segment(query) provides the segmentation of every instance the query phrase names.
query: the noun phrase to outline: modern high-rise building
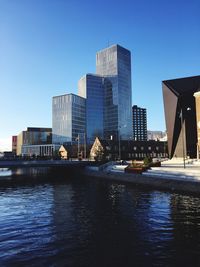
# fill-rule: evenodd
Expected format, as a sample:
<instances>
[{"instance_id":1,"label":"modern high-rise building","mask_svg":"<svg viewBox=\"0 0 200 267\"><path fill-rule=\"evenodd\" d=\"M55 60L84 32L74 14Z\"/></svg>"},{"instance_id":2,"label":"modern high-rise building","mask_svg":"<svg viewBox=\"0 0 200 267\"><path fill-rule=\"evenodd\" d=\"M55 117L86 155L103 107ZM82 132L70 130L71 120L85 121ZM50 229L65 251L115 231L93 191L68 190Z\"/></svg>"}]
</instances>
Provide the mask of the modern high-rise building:
<instances>
[{"instance_id":1,"label":"modern high-rise building","mask_svg":"<svg viewBox=\"0 0 200 267\"><path fill-rule=\"evenodd\" d=\"M141 108L136 105L133 105L132 109L133 121L133 140L142 141L147 141L147 117L146 110L145 108Z\"/></svg>"},{"instance_id":2,"label":"modern high-rise building","mask_svg":"<svg viewBox=\"0 0 200 267\"><path fill-rule=\"evenodd\" d=\"M87 139L87 143L93 143L96 137L107 139L118 139L119 137L122 139L130 139L132 136L132 126L131 89L131 56L130 51L118 45L114 45L96 53L96 74L87 74L80 79L78 83L78 95L70 94L61 96L53 97L53 144L62 144L75 141L78 135L84 135Z\"/></svg>"},{"instance_id":3,"label":"modern high-rise building","mask_svg":"<svg viewBox=\"0 0 200 267\"><path fill-rule=\"evenodd\" d=\"M84 142L85 135L86 131L85 124L86 126L85 117L86 107L85 98L78 96L74 94L67 94L53 97L52 104L52 144L62 144L70 142L77 142L78 138L80 142Z\"/></svg>"},{"instance_id":4,"label":"modern high-rise building","mask_svg":"<svg viewBox=\"0 0 200 267\"><path fill-rule=\"evenodd\" d=\"M87 74L81 78L78 83L78 95L85 98L86 100L86 130L87 142L89 143L93 143L96 137L97 136L101 138L103 138L104 122L103 123L104 117L104 93L103 78L99 76L91 74Z\"/></svg>"},{"instance_id":5,"label":"modern high-rise building","mask_svg":"<svg viewBox=\"0 0 200 267\"><path fill-rule=\"evenodd\" d=\"M162 84L164 103L166 125L167 131L168 141L168 145L169 157L171 158L175 156L178 157L184 157L189 156L192 158L196 158L197 154L197 132L196 109L194 93L199 91L200 87L200 76L194 76L192 77L182 78L170 80L163 81Z\"/></svg>"},{"instance_id":6,"label":"modern high-rise building","mask_svg":"<svg viewBox=\"0 0 200 267\"><path fill-rule=\"evenodd\" d=\"M104 133L106 140L111 134L122 139L129 139L132 135L132 100L131 77L131 55L130 51L118 45L113 45L96 53L96 74L101 76L105 78L104 83L104 100Z\"/></svg>"}]
</instances>

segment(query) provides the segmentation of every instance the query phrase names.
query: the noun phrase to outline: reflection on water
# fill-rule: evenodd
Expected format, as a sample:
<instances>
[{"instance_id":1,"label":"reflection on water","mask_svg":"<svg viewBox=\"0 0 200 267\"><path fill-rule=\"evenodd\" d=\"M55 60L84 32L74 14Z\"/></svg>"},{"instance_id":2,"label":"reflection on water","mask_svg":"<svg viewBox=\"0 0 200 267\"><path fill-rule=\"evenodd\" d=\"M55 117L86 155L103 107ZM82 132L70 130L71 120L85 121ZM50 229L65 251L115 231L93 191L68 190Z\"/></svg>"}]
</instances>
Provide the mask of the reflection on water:
<instances>
[{"instance_id":1,"label":"reflection on water","mask_svg":"<svg viewBox=\"0 0 200 267\"><path fill-rule=\"evenodd\" d=\"M11 176L12 175L12 171L7 168L0 168L0 178L3 177Z\"/></svg>"},{"instance_id":2,"label":"reflection on water","mask_svg":"<svg viewBox=\"0 0 200 267\"><path fill-rule=\"evenodd\" d=\"M200 260L200 199L193 196L187 196L156 191L147 191L140 188L84 178L75 178L63 183L3 188L0 189L0 266L104 266L199 266Z\"/></svg>"}]
</instances>

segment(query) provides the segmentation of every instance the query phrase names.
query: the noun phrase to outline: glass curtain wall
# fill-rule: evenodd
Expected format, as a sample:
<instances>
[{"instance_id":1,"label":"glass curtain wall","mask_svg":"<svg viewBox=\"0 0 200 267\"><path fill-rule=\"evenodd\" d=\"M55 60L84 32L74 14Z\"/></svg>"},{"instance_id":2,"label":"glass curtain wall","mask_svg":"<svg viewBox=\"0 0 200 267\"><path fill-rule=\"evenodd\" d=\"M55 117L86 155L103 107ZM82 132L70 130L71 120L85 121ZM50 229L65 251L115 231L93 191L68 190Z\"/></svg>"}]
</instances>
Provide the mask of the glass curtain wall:
<instances>
[{"instance_id":1,"label":"glass curtain wall","mask_svg":"<svg viewBox=\"0 0 200 267\"><path fill-rule=\"evenodd\" d=\"M130 51L118 45L114 45L101 51L97 53L96 58L96 73L106 78L104 86L105 90L105 105L104 109L105 119L104 123L105 127L105 135L108 136L112 132L115 136L116 130L121 139L130 139L132 136L132 117L131 94L131 56ZM112 116L106 116L109 112L110 108L112 111ZM110 125L108 130L107 126ZM114 123L112 122L114 117Z\"/></svg>"},{"instance_id":2,"label":"glass curtain wall","mask_svg":"<svg viewBox=\"0 0 200 267\"><path fill-rule=\"evenodd\" d=\"M72 94L67 94L65 95L64 95L53 97L52 108L53 117L52 126L53 144L62 144L70 142L75 142L77 139L79 134L82 136L85 131L85 99L76 95Z\"/></svg>"},{"instance_id":3,"label":"glass curtain wall","mask_svg":"<svg viewBox=\"0 0 200 267\"><path fill-rule=\"evenodd\" d=\"M96 137L102 138L103 136L103 119L104 95L103 78L96 75L88 74L87 74L79 80L78 87L78 94L81 96L86 98L86 129L87 143L93 143Z\"/></svg>"}]
</instances>

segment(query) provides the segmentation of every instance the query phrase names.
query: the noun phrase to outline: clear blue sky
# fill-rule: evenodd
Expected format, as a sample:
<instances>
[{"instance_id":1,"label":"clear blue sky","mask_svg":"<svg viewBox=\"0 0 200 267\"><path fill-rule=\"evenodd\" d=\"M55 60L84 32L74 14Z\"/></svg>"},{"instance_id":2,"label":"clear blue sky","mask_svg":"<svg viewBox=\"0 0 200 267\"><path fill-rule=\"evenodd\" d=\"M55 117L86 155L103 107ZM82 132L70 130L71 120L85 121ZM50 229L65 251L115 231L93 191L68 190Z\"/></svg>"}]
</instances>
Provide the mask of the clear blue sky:
<instances>
[{"instance_id":1,"label":"clear blue sky","mask_svg":"<svg viewBox=\"0 0 200 267\"><path fill-rule=\"evenodd\" d=\"M200 0L125 0L121 1L113 0L90 1L83 0L0 0L0 145L0 149L4 148L11 136L17 134L28 126L51 127L52 116L51 111L51 102L53 96L72 92L77 94L77 83L82 74L95 72L95 58L96 52L112 44L118 43L131 51L132 55L132 103L148 109L148 130L165 130L165 125L161 81L167 79L196 75L200 75Z\"/></svg>"}]
</instances>

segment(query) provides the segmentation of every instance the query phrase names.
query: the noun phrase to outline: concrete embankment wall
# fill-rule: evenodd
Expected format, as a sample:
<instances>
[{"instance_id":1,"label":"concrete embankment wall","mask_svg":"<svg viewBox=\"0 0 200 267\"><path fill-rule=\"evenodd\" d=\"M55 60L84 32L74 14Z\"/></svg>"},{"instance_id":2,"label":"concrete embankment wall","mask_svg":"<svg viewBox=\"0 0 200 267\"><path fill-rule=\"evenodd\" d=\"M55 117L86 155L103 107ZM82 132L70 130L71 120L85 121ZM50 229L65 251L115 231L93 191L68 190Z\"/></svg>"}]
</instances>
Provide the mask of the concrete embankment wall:
<instances>
[{"instance_id":1,"label":"concrete embankment wall","mask_svg":"<svg viewBox=\"0 0 200 267\"><path fill-rule=\"evenodd\" d=\"M108 172L98 171L86 170L85 173L87 176L100 178L121 183L129 183L137 185L141 185L151 187L160 190L172 191L176 191L188 193L193 193L197 194L200 193L200 182L196 181L182 180L176 179L178 180L166 177L159 177L137 174L120 173L114 172Z\"/></svg>"}]
</instances>

